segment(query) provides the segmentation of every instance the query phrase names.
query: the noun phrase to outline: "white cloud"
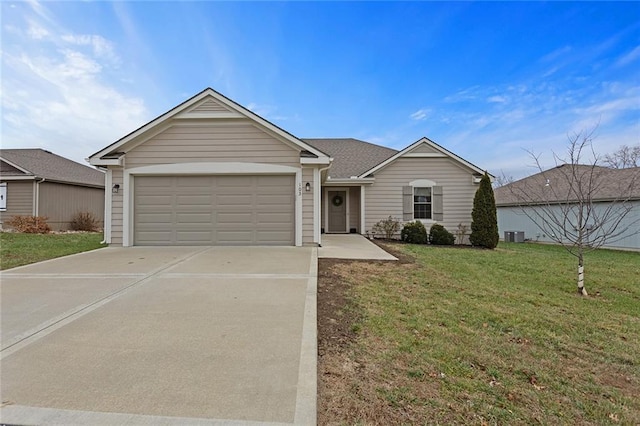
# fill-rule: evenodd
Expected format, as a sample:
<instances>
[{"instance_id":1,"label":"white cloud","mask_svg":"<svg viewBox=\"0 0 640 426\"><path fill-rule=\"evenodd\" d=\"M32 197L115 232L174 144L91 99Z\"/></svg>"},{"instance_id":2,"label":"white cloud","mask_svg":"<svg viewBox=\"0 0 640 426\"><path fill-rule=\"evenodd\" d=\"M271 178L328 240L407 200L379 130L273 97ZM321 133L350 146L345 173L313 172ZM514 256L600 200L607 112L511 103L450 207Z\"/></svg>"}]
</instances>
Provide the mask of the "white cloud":
<instances>
[{"instance_id":1,"label":"white cloud","mask_svg":"<svg viewBox=\"0 0 640 426\"><path fill-rule=\"evenodd\" d=\"M96 57L108 59L114 62L120 61L115 52L113 43L99 35L82 35L66 34L61 36L61 40L70 44L80 46L91 46L93 53Z\"/></svg>"},{"instance_id":2,"label":"white cloud","mask_svg":"<svg viewBox=\"0 0 640 426\"><path fill-rule=\"evenodd\" d=\"M35 22L30 20L28 28L27 33L32 39L36 40L40 40L48 36L50 32L46 30L46 29Z\"/></svg>"},{"instance_id":3,"label":"white cloud","mask_svg":"<svg viewBox=\"0 0 640 426\"><path fill-rule=\"evenodd\" d=\"M421 121L426 119L427 117L431 112L431 110L427 109L420 109L410 115L410 118L417 121Z\"/></svg>"},{"instance_id":4,"label":"white cloud","mask_svg":"<svg viewBox=\"0 0 640 426\"><path fill-rule=\"evenodd\" d=\"M616 66L625 66L639 59L640 57L640 46L638 46L618 59L616 62Z\"/></svg>"},{"instance_id":5,"label":"white cloud","mask_svg":"<svg viewBox=\"0 0 640 426\"><path fill-rule=\"evenodd\" d=\"M138 127L148 120L149 114L142 99L131 95L119 86L121 79L117 67L119 60L115 45L100 34L77 34L59 26L50 12L40 3L30 2L35 14L24 16L25 22L33 22L26 34L18 32L4 32L3 36L11 37L11 42L6 42L2 57L2 146L15 148L42 147L81 163L84 158Z\"/></svg>"},{"instance_id":6,"label":"white cloud","mask_svg":"<svg viewBox=\"0 0 640 426\"><path fill-rule=\"evenodd\" d=\"M496 96L491 96L486 100L490 103L506 103L508 100L508 98L504 96L498 95L494 95Z\"/></svg>"}]
</instances>

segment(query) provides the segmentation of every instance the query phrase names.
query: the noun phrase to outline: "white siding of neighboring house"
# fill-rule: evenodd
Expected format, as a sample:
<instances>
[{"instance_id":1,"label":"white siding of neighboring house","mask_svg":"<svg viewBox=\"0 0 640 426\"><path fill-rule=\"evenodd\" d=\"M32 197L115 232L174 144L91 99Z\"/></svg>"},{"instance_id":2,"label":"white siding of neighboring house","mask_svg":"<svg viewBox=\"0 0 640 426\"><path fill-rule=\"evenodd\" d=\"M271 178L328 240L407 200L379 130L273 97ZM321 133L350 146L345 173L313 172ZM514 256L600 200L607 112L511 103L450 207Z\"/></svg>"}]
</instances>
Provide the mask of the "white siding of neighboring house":
<instances>
[{"instance_id":1,"label":"white siding of neighboring house","mask_svg":"<svg viewBox=\"0 0 640 426\"><path fill-rule=\"evenodd\" d=\"M525 239L543 242L555 242L535 224L539 221L534 222L524 213L520 207L514 206L498 206L497 210L499 234L503 240L505 231L523 231L525 234ZM628 228L628 231L621 238L606 244L606 247L615 248L636 249L640 250L640 200L632 202L633 209L620 224L618 229L623 229ZM542 208L531 206L525 208L532 214L535 209ZM596 204L596 208L600 209L607 208L603 204ZM558 206L556 212L560 211ZM557 234L560 235L559 229Z\"/></svg>"},{"instance_id":2,"label":"white siding of neighboring house","mask_svg":"<svg viewBox=\"0 0 640 426\"><path fill-rule=\"evenodd\" d=\"M375 173L375 183L371 186L366 188L365 225L365 231L370 231L375 223L391 215L402 222L403 212L402 187L408 185L412 181L420 179L427 179L435 182L437 186L443 186L443 219L441 223L446 229L455 234L459 223L466 224L470 232L471 215L473 204L473 199L479 184L473 184L474 172L451 158L412 158L400 157L386 167ZM424 221L427 231L435 221Z\"/></svg>"}]
</instances>

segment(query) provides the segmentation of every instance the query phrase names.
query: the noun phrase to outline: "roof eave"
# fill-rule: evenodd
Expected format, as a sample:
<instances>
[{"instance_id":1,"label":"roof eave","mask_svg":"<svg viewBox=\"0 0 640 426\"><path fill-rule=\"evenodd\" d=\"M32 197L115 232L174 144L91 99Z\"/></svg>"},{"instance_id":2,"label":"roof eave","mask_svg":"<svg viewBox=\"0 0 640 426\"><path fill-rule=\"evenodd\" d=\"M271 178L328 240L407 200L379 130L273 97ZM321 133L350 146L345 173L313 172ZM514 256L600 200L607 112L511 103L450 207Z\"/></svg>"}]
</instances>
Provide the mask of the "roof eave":
<instances>
[{"instance_id":1,"label":"roof eave","mask_svg":"<svg viewBox=\"0 0 640 426\"><path fill-rule=\"evenodd\" d=\"M100 158L90 157L86 159L91 165L99 167L102 166L123 166L124 162L123 161L125 156L121 156L117 158Z\"/></svg>"},{"instance_id":2,"label":"roof eave","mask_svg":"<svg viewBox=\"0 0 640 426\"><path fill-rule=\"evenodd\" d=\"M309 164L329 165L333 162L333 158L328 157L310 158L306 158L302 157L300 161L302 165Z\"/></svg>"},{"instance_id":3,"label":"roof eave","mask_svg":"<svg viewBox=\"0 0 640 426\"><path fill-rule=\"evenodd\" d=\"M365 184L369 185L375 183L375 178L372 177L368 178L352 177L350 178L329 178L324 182L323 186L356 186Z\"/></svg>"}]
</instances>

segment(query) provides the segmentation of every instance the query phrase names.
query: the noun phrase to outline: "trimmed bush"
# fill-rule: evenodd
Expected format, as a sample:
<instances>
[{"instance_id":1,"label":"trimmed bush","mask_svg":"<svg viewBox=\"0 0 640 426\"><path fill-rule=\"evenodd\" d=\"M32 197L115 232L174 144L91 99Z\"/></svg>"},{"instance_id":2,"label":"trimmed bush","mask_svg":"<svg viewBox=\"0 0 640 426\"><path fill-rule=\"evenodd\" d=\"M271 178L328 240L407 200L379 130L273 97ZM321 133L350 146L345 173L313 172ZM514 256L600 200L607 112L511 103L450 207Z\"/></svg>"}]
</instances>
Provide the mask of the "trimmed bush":
<instances>
[{"instance_id":1,"label":"trimmed bush","mask_svg":"<svg viewBox=\"0 0 640 426\"><path fill-rule=\"evenodd\" d=\"M99 226L99 222L93 214L89 212L80 212L75 214L72 218L70 222L70 229L76 231L81 231L94 232L98 230Z\"/></svg>"},{"instance_id":2,"label":"trimmed bush","mask_svg":"<svg viewBox=\"0 0 640 426\"><path fill-rule=\"evenodd\" d=\"M430 229L429 238L429 242L434 245L453 245L455 241L454 235L445 229L442 225L438 224L433 224Z\"/></svg>"},{"instance_id":3,"label":"trimmed bush","mask_svg":"<svg viewBox=\"0 0 640 426\"><path fill-rule=\"evenodd\" d=\"M400 230L400 224L399 220L391 216L386 219L381 220L372 226L372 231L376 234L382 235L387 239L392 239L395 234Z\"/></svg>"},{"instance_id":4,"label":"trimmed bush","mask_svg":"<svg viewBox=\"0 0 640 426\"><path fill-rule=\"evenodd\" d=\"M428 241L428 236L427 231L423 223L419 221L413 221L405 224L402 229L401 234L401 240L408 243L417 244L426 244Z\"/></svg>"},{"instance_id":5,"label":"trimmed bush","mask_svg":"<svg viewBox=\"0 0 640 426\"><path fill-rule=\"evenodd\" d=\"M499 238L497 219L497 214L494 194L488 174L485 172L481 180L480 185L474 197L471 228L470 241L472 245L486 248L493 249L497 246Z\"/></svg>"},{"instance_id":6,"label":"trimmed bush","mask_svg":"<svg viewBox=\"0 0 640 426\"><path fill-rule=\"evenodd\" d=\"M7 224L16 231L21 233L40 234L46 234L52 231L47 223L48 217L38 216L25 216L17 215L12 217L7 222Z\"/></svg>"}]
</instances>

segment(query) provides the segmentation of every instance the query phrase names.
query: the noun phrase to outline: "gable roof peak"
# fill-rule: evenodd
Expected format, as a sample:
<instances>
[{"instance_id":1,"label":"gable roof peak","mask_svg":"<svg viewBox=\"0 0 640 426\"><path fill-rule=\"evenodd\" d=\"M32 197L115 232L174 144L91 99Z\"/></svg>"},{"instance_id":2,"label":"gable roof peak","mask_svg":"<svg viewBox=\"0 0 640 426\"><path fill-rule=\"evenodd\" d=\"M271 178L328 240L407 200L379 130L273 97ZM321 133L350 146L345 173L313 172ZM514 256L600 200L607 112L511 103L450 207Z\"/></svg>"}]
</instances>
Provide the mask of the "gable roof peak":
<instances>
[{"instance_id":1,"label":"gable roof peak","mask_svg":"<svg viewBox=\"0 0 640 426\"><path fill-rule=\"evenodd\" d=\"M166 121L174 119L208 96L210 96L216 101L228 108L233 113L232 118L248 118L277 136L285 143L298 147L302 151L308 151L320 158L325 159L326 155L322 152L305 143L300 139L252 111L236 102L210 87L208 87L168 111L164 113L113 143L96 152L89 157L91 164L96 165L102 165L102 157L117 151L126 144L136 144L147 132ZM194 115L188 115L189 118L212 118L206 115L197 117ZM229 118L228 114L223 118ZM327 163L330 161L326 158Z\"/></svg>"}]
</instances>

